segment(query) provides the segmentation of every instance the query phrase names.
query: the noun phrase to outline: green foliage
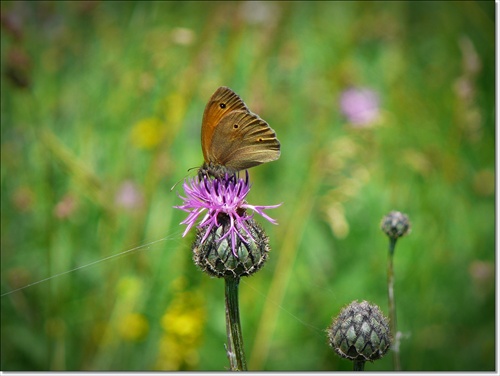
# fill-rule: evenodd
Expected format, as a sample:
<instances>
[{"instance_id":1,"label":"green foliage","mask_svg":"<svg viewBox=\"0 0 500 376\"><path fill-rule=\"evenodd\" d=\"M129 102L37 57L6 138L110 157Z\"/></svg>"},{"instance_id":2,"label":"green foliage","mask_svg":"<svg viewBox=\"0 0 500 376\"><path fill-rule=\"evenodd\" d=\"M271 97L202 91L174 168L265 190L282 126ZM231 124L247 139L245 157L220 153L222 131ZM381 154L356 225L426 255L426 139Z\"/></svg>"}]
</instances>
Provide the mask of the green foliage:
<instances>
[{"instance_id":1,"label":"green foliage","mask_svg":"<svg viewBox=\"0 0 500 376\"><path fill-rule=\"evenodd\" d=\"M329 371L353 369L348 361L338 358L328 346L325 330L342 307L354 300L376 303L387 314L386 268L388 240L378 227L383 216L394 209L409 214L413 233L398 241L395 254L395 289L403 371L492 371L495 366L495 43L493 2L59 2L2 2L1 159L1 370L226 370L223 282L201 274L192 263L190 246L195 232L182 239L184 213L172 208L180 203L181 186L169 189L202 161L199 133L205 103L218 86L229 86L276 131L283 148L280 160L252 169L249 203L265 205L284 204L269 213L280 226L261 221L270 238L271 256L263 270L240 284L240 309L249 370ZM367 126L353 126L339 110L341 92L350 87L368 87L380 96L380 116ZM365 368L370 371L392 370L392 353Z\"/></svg>"}]
</instances>

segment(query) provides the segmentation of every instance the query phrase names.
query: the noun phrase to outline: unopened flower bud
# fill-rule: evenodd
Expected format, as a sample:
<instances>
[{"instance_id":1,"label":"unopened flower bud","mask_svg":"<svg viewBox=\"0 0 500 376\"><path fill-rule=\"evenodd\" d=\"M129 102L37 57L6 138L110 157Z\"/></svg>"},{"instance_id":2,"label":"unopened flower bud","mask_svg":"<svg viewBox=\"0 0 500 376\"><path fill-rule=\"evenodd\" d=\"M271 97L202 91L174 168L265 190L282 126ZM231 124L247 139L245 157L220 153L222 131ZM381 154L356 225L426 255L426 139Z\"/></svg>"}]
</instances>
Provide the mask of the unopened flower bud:
<instances>
[{"instance_id":1,"label":"unopened flower bud","mask_svg":"<svg viewBox=\"0 0 500 376\"><path fill-rule=\"evenodd\" d=\"M397 239L405 235L406 235L410 232L411 226L407 215L397 211L392 211L382 219L381 226L382 231L390 238Z\"/></svg>"},{"instance_id":2,"label":"unopened flower bud","mask_svg":"<svg viewBox=\"0 0 500 376\"><path fill-rule=\"evenodd\" d=\"M392 339L390 333L388 319L383 315L378 306L370 304L366 300L360 303L354 301L350 304L341 310L340 314L335 318L332 324L327 330L330 345L339 356L355 361L374 361L384 356L390 347Z\"/></svg>"}]
</instances>

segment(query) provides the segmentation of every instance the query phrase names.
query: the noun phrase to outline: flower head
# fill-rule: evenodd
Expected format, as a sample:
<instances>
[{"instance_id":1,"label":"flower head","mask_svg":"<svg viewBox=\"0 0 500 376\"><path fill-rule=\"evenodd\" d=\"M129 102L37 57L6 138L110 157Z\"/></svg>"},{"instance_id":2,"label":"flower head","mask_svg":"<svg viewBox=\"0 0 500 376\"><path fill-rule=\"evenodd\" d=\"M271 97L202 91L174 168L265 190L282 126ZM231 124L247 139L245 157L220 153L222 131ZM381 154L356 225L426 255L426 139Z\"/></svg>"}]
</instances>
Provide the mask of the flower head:
<instances>
[{"instance_id":1,"label":"flower head","mask_svg":"<svg viewBox=\"0 0 500 376\"><path fill-rule=\"evenodd\" d=\"M340 99L340 106L342 112L349 122L356 126L362 127L367 126L374 122L379 116L379 98L376 92L367 88L350 88L343 92Z\"/></svg>"},{"instance_id":2,"label":"flower head","mask_svg":"<svg viewBox=\"0 0 500 376\"><path fill-rule=\"evenodd\" d=\"M135 209L141 206L143 201L143 197L138 186L134 182L130 180L125 180L121 185L118 192L115 196L115 201L117 205L123 208L128 209Z\"/></svg>"},{"instance_id":3,"label":"flower head","mask_svg":"<svg viewBox=\"0 0 500 376\"><path fill-rule=\"evenodd\" d=\"M217 241L221 243L224 239L228 239L233 255L238 258L236 248L239 242L248 243L249 239L256 241L252 235L251 222L253 214L247 214L247 209L257 213L272 223L277 224L275 220L267 215L264 210L278 207L280 205L265 206L249 205L245 199L250 189L247 171L245 180L228 174L222 177L212 179L206 176L188 179L183 185L186 197L180 196L185 204L175 207L189 213L188 217L180 223L187 225L183 237L195 225L199 216L203 213L205 214L196 228L203 231L204 235L198 243L203 243L209 236L212 231L220 228L224 228L224 233L220 234Z\"/></svg>"}]
</instances>

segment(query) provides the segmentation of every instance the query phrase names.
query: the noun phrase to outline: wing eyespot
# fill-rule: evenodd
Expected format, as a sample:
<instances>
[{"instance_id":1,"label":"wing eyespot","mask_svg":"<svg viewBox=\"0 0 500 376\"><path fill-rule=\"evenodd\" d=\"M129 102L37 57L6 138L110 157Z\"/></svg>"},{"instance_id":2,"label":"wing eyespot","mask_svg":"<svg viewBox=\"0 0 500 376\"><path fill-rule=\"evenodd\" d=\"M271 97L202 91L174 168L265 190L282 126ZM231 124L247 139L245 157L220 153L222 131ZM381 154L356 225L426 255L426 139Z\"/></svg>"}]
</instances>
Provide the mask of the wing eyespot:
<instances>
[{"instance_id":1,"label":"wing eyespot","mask_svg":"<svg viewBox=\"0 0 500 376\"><path fill-rule=\"evenodd\" d=\"M220 103L220 105L219 105L221 109L225 109L226 108L226 104L224 103Z\"/></svg>"},{"instance_id":2,"label":"wing eyespot","mask_svg":"<svg viewBox=\"0 0 500 376\"><path fill-rule=\"evenodd\" d=\"M233 129L238 129L239 127L239 125L238 124L234 124L233 127Z\"/></svg>"}]
</instances>

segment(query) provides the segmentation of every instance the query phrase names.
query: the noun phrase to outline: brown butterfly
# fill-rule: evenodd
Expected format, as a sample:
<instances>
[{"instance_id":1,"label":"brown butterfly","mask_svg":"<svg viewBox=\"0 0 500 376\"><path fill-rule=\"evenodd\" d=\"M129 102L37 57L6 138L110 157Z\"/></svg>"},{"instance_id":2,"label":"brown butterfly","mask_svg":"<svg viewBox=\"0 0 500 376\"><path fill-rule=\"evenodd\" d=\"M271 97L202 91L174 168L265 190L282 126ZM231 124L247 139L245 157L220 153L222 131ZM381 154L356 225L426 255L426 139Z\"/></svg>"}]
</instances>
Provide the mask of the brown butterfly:
<instances>
[{"instance_id":1,"label":"brown butterfly","mask_svg":"<svg viewBox=\"0 0 500 376\"><path fill-rule=\"evenodd\" d=\"M268 162L276 160L280 157L280 144L274 131L267 122L251 112L239 96L228 87L220 87L214 93L207 104L203 116L201 132L201 141L204 158L204 163L199 172L199 176L208 175L216 177L221 176L227 173L231 174Z\"/></svg>"}]
</instances>

